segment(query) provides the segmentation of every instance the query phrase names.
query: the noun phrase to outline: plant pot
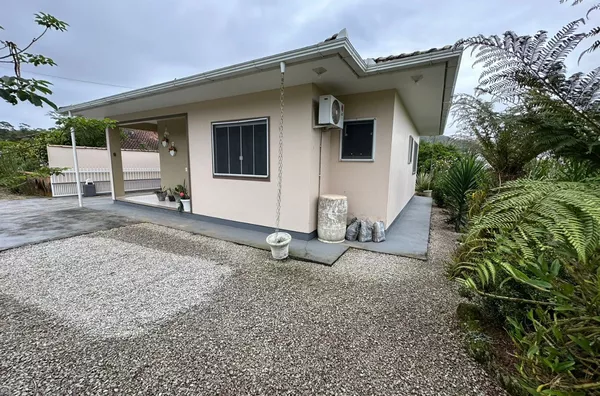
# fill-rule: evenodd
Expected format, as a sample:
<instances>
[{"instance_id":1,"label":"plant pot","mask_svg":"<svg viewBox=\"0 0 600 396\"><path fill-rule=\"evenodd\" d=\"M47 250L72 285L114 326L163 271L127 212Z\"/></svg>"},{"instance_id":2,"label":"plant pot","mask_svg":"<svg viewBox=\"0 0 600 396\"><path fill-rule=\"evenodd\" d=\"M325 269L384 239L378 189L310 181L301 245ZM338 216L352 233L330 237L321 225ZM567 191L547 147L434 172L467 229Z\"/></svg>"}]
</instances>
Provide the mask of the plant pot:
<instances>
[{"instance_id":1,"label":"plant pot","mask_svg":"<svg viewBox=\"0 0 600 396\"><path fill-rule=\"evenodd\" d=\"M424 190L422 193L423 196L428 197L432 197L432 190Z\"/></svg>"},{"instance_id":2,"label":"plant pot","mask_svg":"<svg viewBox=\"0 0 600 396\"><path fill-rule=\"evenodd\" d=\"M266 239L266 241L269 245L271 249L272 257L277 260L282 260L288 257L289 253L289 245L292 239L291 235L287 233L283 232L277 232L269 235Z\"/></svg>"},{"instance_id":3,"label":"plant pot","mask_svg":"<svg viewBox=\"0 0 600 396\"><path fill-rule=\"evenodd\" d=\"M168 195L168 198L170 202L175 202L176 200L175 196L173 195Z\"/></svg>"},{"instance_id":4,"label":"plant pot","mask_svg":"<svg viewBox=\"0 0 600 396\"><path fill-rule=\"evenodd\" d=\"M166 197L167 197L167 193L162 191L156 191L155 193L159 201L165 201Z\"/></svg>"},{"instance_id":5,"label":"plant pot","mask_svg":"<svg viewBox=\"0 0 600 396\"><path fill-rule=\"evenodd\" d=\"M190 199L180 199L180 201L183 206L184 213L185 212L191 212Z\"/></svg>"},{"instance_id":6,"label":"plant pot","mask_svg":"<svg viewBox=\"0 0 600 396\"><path fill-rule=\"evenodd\" d=\"M176 154L176 150L169 150L169 154L172 156L175 156Z\"/></svg>"}]
</instances>

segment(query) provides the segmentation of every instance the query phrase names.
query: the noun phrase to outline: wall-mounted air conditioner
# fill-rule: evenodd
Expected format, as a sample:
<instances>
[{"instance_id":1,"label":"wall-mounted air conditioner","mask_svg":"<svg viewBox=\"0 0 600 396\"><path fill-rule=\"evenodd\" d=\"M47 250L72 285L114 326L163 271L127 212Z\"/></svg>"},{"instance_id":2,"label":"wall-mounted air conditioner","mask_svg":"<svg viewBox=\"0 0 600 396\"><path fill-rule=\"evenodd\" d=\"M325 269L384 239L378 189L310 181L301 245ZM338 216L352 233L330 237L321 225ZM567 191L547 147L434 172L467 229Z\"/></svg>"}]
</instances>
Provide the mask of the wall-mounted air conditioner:
<instances>
[{"instance_id":1,"label":"wall-mounted air conditioner","mask_svg":"<svg viewBox=\"0 0 600 396\"><path fill-rule=\"evenodd\" d=\"M319 113L318 122L319 126L325 126L332 127L343 128L344 118L344 105L337 99L332 95L322 95L319 99Z\"/></svg>"}]
</instances>

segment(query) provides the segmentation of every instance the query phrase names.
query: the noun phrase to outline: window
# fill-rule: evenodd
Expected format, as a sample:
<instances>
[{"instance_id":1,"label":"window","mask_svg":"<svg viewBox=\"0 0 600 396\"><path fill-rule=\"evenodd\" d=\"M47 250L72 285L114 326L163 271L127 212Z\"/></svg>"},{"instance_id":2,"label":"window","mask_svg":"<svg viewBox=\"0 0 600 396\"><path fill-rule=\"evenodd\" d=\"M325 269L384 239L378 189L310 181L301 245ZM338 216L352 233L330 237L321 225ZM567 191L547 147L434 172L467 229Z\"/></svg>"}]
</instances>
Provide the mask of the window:
<instances>
[{"instance_id":1,"label":"window","mask_svg":"<svg viewBox=\"0 0 600 396\"><path fill-rule=\"evenodd\" d=\"M414 140L412 136L409 135L408 154L408 164L411 164L412 162Z\"/></svg>"},{"instance_id":2,"label":"window","mask_svg":"<svg viewBox=\"0 0 600 396\"><path fill-rule=\"evenodd\" d=\"M220 122L212 124L213 162L213 176L231 176L265 178L269 178L269 152L268 129L268 118L230 122Z\"/></svg>"},{"instance_id":3,"label":"window","mask_svg":"<svg viewBox=\"0 0 600 396\"><path fill-rule=\"evenodd\" d=\"M375 119L369 119L367 120L350 120L344 122L344 128L341 132L340 159L343 161L374 161L375 135Z\"/></svg>"},{"instance_id":4,"label":"window","mask_svg":"<svg viewBox=\"0 0 600 396\"><path fill-rule=\"evenodd\" d=\"M414 141L413 148L413 154L414 158L413 159L412 170L412 174L416 174L417 170L418 160L419 144L415 142Z\"/></svg>"}]
</instances>

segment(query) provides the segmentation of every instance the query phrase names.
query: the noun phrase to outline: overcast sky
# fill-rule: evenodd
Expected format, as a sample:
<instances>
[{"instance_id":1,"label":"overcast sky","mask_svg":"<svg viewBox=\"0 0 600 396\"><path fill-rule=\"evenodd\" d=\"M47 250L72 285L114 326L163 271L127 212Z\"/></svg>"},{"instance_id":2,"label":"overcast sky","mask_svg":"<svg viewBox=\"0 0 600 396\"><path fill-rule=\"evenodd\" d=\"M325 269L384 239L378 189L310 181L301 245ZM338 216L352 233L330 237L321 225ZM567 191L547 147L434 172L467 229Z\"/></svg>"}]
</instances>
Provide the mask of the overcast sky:
<instances>
[{"instance_id":1,"label":"overcast sky","mask_svg":"<svg viewBox=\"0 0 600 396\"><path fill-rule=\"evenodd\" d=\"M573 8L556 0L357 0L171 0L5 0L0 20L0 37L22 44L27 43L40 31L33 21L33 13L40 11L49 13L70 24L68 32L50 32L30 50L53 58L58 67L23 67L23 76L49 80L54 84L52 100L60 106L77 103L233 64L316 43L345 27L354 46L364 58L383 56L452 44L458 39L479 34L499 34L511 29L520 34L532 34L541 29L554 32L566 23L582 16L594 2L589 1ZM7 121L15 125L26 123L34 127L49 127L54 124L47 115L49 108L38 108L25 103L13 106L0 100L0 121ZM480 71L471 69L472 59L465 55L455 92L472 93ZM598 64L599 52L584 58L578 69L587 70ZM11 72L7 64L0 64L0 75ZM600 20L600 11L591 17L596 26ZM28 71L66 78L70 80L32 74ZM88 81L102 84L86 83L72 80Z\"/></svg>"}]
</instances>

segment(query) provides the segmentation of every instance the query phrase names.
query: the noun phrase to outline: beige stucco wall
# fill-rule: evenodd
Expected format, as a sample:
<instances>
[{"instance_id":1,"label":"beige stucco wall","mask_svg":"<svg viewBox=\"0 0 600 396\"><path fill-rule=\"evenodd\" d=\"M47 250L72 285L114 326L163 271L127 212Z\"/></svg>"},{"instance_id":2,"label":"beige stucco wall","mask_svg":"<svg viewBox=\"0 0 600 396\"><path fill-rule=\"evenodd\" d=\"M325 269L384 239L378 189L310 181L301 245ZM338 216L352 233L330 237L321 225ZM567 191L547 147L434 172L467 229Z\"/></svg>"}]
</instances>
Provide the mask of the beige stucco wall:
<instances>
[{"instance_id":1,"label":"beige stucco wall","mask_svg":"<svg viewBox=\"0 0 600 396\"><path fill-rule=\"evenodd\" d=\"M414 179L407 161L407 132L415 133L414 138L418 138L395 90L381 91L338 97L345 105L345 119L376 118L375 162L343 162L339 160L340 131L314 129L314 102L323 91L316 85L308 84L286 88L283 186L280 228L307 233L314 231L317 226L316 213L319 194L332 193L348 195L349 216L367 217L373 220L383 220L387 227L414 192ZM187 123L189 150L189 176L191 180L192 212L197 214L270 227L274 227L278 148L279 90L262 92L139 113L110 116L115 120L123 121L181 114L187 114ZM212 122L245 119L269 116L270 180L264 181L227 178L212 178ZM179 158L183 159L183 140L173 136L179 126L169 126L170 139L175 140ZM161 161L161 173L172 164ZM158 126L161 138L164 130L161 120ZM180 177L182 164L179 164L176 177ZM321 164L319 179L319 157Z\"/></svg>"},{"instance_id":2,"label":"beige stucco wall","mask_svg":"<svg viewBox=\"0 0 600 396\"><path fill-rule=\"evenodd\" d=\"M171 156L168 149L170 147L164 147L160 144L158 153L160 161L161 177L161 186L169 188L173 188L185 181L188 191L190 185L188 161L187 121L185 117L176 118L158 121L157 126L160 141L163 138L166 127L169 134L168 138L170 144L174 143L177 151L175 156Z\"/></svg>"},{"instance_id":3,"label":"beige stucco wall","mask_svg":"<svg viewBox=\"0 0 600 396\"><path fill-rule=\"evenodd\" d=\"M393 127L390 162L388 194L387 199L387 214L386 226L390 225L414 194L416 175L412 175L412 164L408 164L409 148L409 135L418 143L419 141L419 135L402 102L400 96L396 93L394 98Z\"/></svg>"},{"instance_id":4,"label":"beige stucco wall","mask_svg":"<svg viewBox=\"0 0 600 396\"><path fill-rule=\"evenodd\" d=\"M275 214L278 147L278 126L280 109L279 89L262 92L131 114L111 115L114 120L123 121L181 114L187 114L190 159L189 168L191 180L192 213L271 227L275 224ZM283 185L280 228L307 233L315 230L316 215L310 211L311 181L315 180L312 162L318 132L312 129L312 84L286 87ZM266 181L225 178L212 178L212 122L246 119L259 117L269 117L270 180ZM177 140L175 146L180 147Z\"/></svg>"},{"instance_id":5,"label":"beige stucco wall","mask_svg":"<svg viewBox=\"0 0 600 396\"><path fill-rule=\"evenodd\" d=\"M84 147L77 147L78 163L80 168L101 168L106 169L110 167L108 154L106 148ZM124 168L159 168L159 154L156 152L149 152L124 150L122 153L122 162ZM50 167L68 168L73 168L73 159L72 148L69 146L58 146L48 145L47 149L49 164Z\"/></svg>"},{"instance_id":6,"label":"beige stucco wall","mask_svg":"<svg viewBox=\"0 0 600 396\"><path fill-rule=\"evenodd\" d=\"M376 118L375 145L375 160L371 162L340 161L340 130L334 130L330 132L330 144L329 173L327 193L347 195L348 199L349 217L353 216L385 221L387 227L388 180L390 165L390 154L392 142L393 116L396 90L381 91L337 97L345 106L345 120L368 118Z\"/></svg>"}]
</instances>

